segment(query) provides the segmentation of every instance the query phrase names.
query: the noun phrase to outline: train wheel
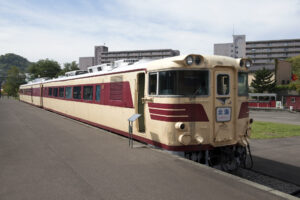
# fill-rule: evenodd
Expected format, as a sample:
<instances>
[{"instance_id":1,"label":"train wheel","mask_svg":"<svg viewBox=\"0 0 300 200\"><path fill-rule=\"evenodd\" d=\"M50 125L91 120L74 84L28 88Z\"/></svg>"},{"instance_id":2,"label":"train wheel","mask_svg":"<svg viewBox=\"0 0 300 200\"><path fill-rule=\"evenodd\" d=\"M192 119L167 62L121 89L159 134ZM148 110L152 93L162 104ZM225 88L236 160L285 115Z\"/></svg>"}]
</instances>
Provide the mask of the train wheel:
<instances>
[{"instance_id":1,"label":"train wheel","mask_svg":"<svg viewBox=\"0 0 300 200\"><path fill-rule=\"evenodd\" d=\"M233 172L237 170L239 166L239 163L235 155L235 153L234 149L230 148L223 148L221 154L220 165L222 170L228 172Z\"/></svg>"}]
</instances>

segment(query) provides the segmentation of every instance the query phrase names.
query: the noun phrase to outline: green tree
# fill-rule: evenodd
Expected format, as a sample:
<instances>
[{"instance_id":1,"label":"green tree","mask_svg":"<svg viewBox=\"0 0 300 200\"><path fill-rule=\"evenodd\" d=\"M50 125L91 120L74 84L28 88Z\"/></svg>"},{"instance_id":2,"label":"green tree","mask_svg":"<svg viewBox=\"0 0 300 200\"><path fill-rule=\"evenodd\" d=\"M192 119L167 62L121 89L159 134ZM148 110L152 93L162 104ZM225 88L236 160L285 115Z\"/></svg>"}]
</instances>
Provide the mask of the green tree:
<instances>
[{"instance_id":1,"label":"green tree","mask_svg":"<svg viewBox=\"0 0 300 200\"><path fill-rule=\"evenodd\" d=\"M293 74L296 74L299 80L300 78L300 55L298 56L297 56L286 59L289 63L290 61L292 65L292 70Z\"/></svg>"},{"instance_id":2,"label":"green tree","mask_svg":"<svg viewBox=\"0 0 300 200\"><path fill-rule=\"evenodd\" d=\"M3 86L3 89L5 93L9 96L17 97L18 96L18 92L19 88L20 85L25 83L25 75L20 73L20 71L17 67L13 66L7 73L7 77Z\"/></svg>"},{"instance_id":3,"label":"green tree","mask_svg":"<svg viewBox=\"0 0 300 200\"><path fill-rule=\"evenodd\" d=\"M264 68L260 70L255 71L254 78L250 86L254 88L254 92L261 93L266 92L264 91L270 92L274 92L275 88L276 88L276 84L274 78L273 80L273 75L272 71L268 70Z\"/></svg>"},{"instance_id":4,"label":"green tree","mask_svg":"<svg viewBox=\"0 0 300 200\"><path fill-rule=\"evenodd\" d=\"M43 60L40 60L37 62L29 66L28 71L30 75L31 79L33 79L41 77L47 77L52 78L57 77L58 74L61 70L60 65L55 61L47 59Z\"/></svg>"},{"instance_id":5,"label":"green tree","mask_svg":"<svg viewBox=\"0 0 300 200\"><path fill-rule=\"evenodd\" d=\"M64 63L64 68L57 74L59 75L63 75L67 72L77 70L79 70L78 65L76 62L77 61L74 61L70 63Z\"/></svg>"}]
</instances>

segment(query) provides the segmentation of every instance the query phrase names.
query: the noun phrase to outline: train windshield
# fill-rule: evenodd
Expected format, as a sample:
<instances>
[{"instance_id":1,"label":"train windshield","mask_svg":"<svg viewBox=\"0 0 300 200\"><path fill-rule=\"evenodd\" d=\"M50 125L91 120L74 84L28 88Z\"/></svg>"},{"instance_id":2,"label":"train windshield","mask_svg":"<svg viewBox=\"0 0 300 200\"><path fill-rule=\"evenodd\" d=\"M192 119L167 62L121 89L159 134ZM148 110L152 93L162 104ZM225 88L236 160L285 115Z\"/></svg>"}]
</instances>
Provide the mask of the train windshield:
<instances>
[{"instance_id":1,"label":"train windshield","mask_svg":"<svg viewBox=\"0 0 300 200\"><path fill-rule=\"evenodd\" d=\"M208 70L173 70L171 71L163 71L152 73L150 73L149 78L149 95L176 95L189 96L208 95L209 82Z\"/></svg>"},{"instance_id":2,"label":"train windshield","mask_svg":"<svg viewBox=\"0 0 300 200\"><path fill-rule=\"evenodd\" d=\"M244 72L239 72L238 75L238 95L241 96L248 96L248 73Z\"/></svg>"}]
</instances>

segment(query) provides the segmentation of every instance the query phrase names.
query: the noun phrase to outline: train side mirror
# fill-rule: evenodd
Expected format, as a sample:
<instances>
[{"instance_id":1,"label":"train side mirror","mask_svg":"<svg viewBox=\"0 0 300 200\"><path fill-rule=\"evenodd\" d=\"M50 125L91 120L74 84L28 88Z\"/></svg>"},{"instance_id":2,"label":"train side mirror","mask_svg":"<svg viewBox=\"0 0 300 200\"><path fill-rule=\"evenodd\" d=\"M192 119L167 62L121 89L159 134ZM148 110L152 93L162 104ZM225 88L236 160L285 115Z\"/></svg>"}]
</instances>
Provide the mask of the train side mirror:
<instances>
[{"instance_id":1,"label":"train side mirror","mask_svg":"<svg viewBox=\"0 0 300 200\"><path fill-rule=\"evenodd\" d=\"M253 120L251 117L249 121L250 123L251 124L252 124L254 120Z\"/></svg>"}]
</instances>

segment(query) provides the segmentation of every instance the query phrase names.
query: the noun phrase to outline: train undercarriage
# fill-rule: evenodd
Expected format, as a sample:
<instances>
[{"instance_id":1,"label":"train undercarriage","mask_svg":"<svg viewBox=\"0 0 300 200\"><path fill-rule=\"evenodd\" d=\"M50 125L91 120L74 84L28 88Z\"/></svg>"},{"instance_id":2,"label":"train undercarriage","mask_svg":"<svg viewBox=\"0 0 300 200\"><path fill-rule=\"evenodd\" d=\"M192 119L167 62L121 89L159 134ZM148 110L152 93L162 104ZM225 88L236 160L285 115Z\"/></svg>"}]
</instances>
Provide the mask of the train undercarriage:
<instances>
[{"instance_id":1,"label":"train undercarriage","mask_svg":"<svg viewBox=\"0 0 300 200\"><path fill-rule=\"evenodd\" d=\"M236 145L234 146L228 146L215 148L211 150L204 150L196 152L184 152L184 157L190 160L203 164L205 164L211 167L219 169L223 171L230 172L234 172L240 168L252 169L253 163L250 147L249 145L245 146L245 147L240 145Z\"/></svg>"}]
</instances>

